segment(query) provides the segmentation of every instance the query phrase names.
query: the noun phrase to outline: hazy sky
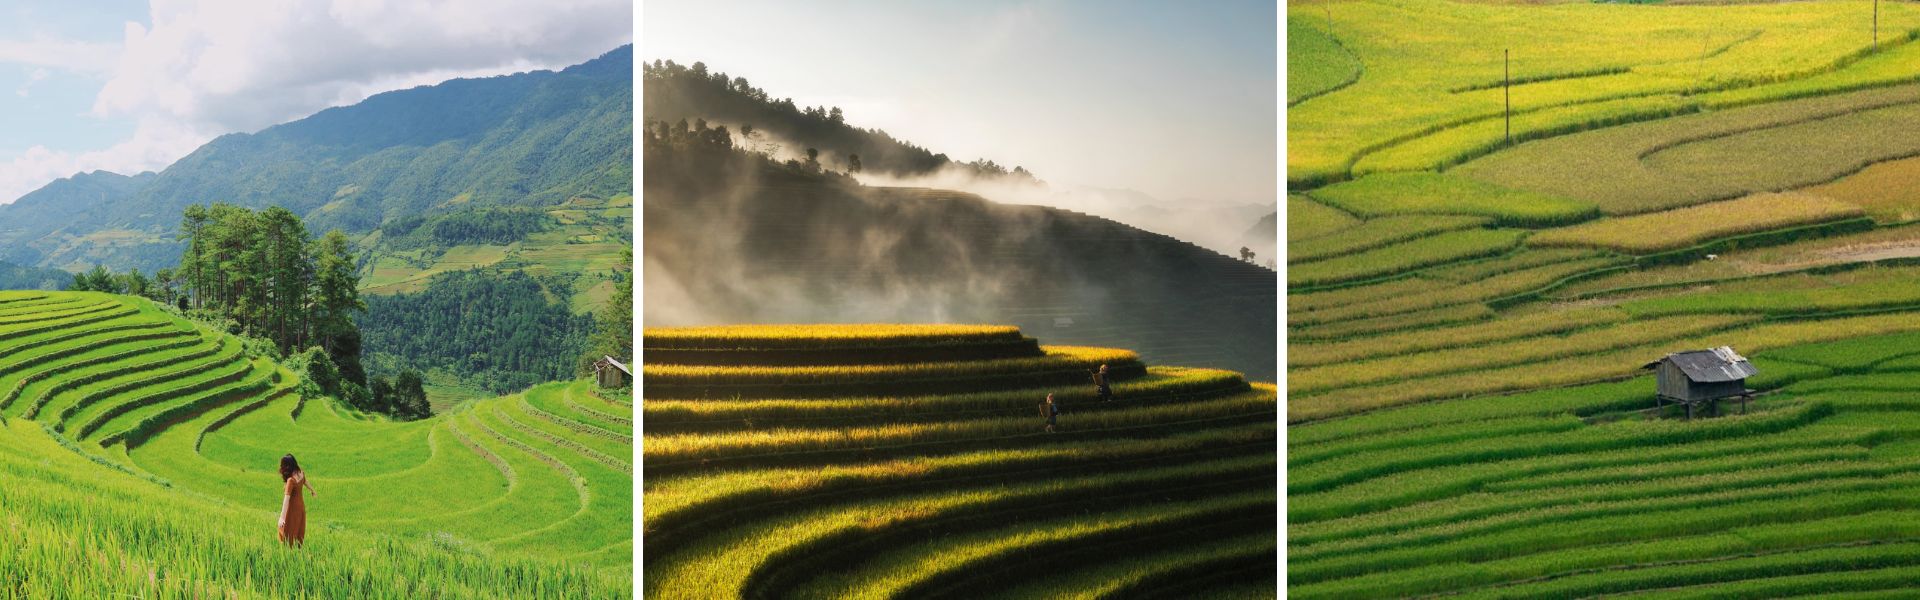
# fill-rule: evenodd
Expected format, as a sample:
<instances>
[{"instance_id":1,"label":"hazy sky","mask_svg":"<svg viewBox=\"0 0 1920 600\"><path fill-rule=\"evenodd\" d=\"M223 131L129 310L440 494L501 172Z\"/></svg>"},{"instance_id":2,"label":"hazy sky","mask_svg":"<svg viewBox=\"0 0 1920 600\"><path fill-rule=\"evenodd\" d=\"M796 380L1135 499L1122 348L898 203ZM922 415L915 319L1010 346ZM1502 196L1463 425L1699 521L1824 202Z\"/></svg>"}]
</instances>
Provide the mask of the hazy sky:
<instances>
[{"instance_id":1,"label":"hazy sky","mask_svg":"<svg viewBox=\"0 0 1920 600\"><path fill-rule=\"evenodd\" d=\"M372 94L460 78L575 65L633 40L630 0L6 0L0 3L0 205L62 177L99 168L127 174L163 168L219 134L254 131L305 116L331 106L352 104Z\"/></svg>"},{"instance_id":2,"label":"hazy sky","mask_svg":"<svg viewBox=\"0 0 1920 600\"><path fill-rule=\"evenodd\" d=\"M1006 166L1020 165L1055 183L1137 189L1167 201L1188 198L1270 203L1276 198L1277 3L1271 0L1171 1L832 1L828 2L649 0L641 7L641 58L707 63L710 69L745 78L775 97L792 97L798 105L839 105L853 125L876 128L959 160L987 157Z\"/></svg>"}]
</instances>

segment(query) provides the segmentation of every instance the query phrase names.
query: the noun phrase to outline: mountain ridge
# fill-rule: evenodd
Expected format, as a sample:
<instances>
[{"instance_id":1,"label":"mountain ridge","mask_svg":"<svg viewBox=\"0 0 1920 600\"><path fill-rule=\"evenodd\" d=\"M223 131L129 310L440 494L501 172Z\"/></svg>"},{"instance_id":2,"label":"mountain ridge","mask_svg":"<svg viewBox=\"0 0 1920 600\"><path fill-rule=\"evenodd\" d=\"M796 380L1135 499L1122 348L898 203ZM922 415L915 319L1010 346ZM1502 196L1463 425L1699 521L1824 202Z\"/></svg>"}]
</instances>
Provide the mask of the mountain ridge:
<instances>
[{"instance_id":1,"label":"mountain ridge","mask_svg":"<svg viewBox=\"0 0 1920 600\"><path fill-rule=\"evenodd\" d=\"M123 176L104 171L58 180L0 209L0 258L27 265L81 269L98 262L116 270L164 268L177 262L179 246L172 238L182 209L189 204L228 202L254 208L277 204L291 209L317 231L338 228L354 233L370 232L391 217L482 206L544 206L577 196L610 197L631 191L632 45L623 45L596 58L557 71L541 70L482 78L465 78L377 94L353 105L327 108L306 117L253 132L222 134L156 174Z\"/></svg>"}]
</instances>

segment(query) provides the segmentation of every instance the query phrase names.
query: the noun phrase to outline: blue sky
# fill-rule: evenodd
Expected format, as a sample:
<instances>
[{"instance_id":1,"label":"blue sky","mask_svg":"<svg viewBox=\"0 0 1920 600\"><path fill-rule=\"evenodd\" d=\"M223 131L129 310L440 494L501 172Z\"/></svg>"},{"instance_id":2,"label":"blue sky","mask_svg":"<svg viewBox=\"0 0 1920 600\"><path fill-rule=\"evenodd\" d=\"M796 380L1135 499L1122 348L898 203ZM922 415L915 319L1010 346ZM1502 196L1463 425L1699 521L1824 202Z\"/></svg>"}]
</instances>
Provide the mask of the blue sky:
<instances>
[{"instance_id":1,"label":"blue sky","mask_svg":"<svg viewBox=\"0 0 1920 600\"><path fill-rule=\"evenodd\" d=\"M46 53L74 63L95 62L98 70L37 64L18 59L0 68L0 157L14 156L37 144L57 151L82 151L107 146L132 134L134 123L131 118L89 118L94 96L105 83L108 65L71 51L70 47L48 49ZM77 3L42 0L11 1L0 12L0 39L24 44L37 40L63 40L92 46L106 58L121 39L125 22L148 24L145 1L108 0Z\"/></svg>"},{"instance_id":2,"label":"blue sky","mask_svg":"<svg viewBox=\"0 0 1920 600\"><path fill-rule=\"evenodd\" d=\"M1051 182L1136 189L1168 201L1189 198L1271 203L1277 196L1277 6L1270 0L1186 2L1075 1L971 2L952 0L921 2L833 2L650 0L642 8L641 58L701 62L801 105L838 105L853 125L882 128L893 135L962 160L985 157L1004 164L1025 166Z\"/></svg>"},{"instance_id":3,"label":"blue sky","mask_svg":"<svg viewBox=\"0 0 1920 600\"><path fill-rule=\"evenodd\" d=\"M624 0L10 0L0 4L0 203L7 203L60 177L101 169L127 174L162 168L220 134L254 131L387 91L470 77L563 67L585 61L633 40L631 2Z\"/></svg>"}]
</instances>

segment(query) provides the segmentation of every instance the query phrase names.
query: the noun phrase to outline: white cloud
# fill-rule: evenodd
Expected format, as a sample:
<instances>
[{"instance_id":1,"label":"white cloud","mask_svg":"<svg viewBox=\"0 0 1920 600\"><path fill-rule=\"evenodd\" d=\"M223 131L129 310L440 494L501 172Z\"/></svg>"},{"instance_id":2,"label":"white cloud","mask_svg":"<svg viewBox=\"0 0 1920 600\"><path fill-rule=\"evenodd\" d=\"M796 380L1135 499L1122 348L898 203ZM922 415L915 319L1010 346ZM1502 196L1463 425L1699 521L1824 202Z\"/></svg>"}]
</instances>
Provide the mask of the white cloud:
<instances>
[{"instance_id":1,"label":"white cloud","mask_svg":"<svg viewBox=\"0 0 1920 600\"><path fill-rule=\"evenodd\" d=\"M303 117L329 107L355 103L377 93L435 83L457 77L477 77L573 65L632 41L632 3L620 0L150 0L150 26L127 22L121 43L96 44L40 39L23 42L0 41L0 63L13 62L99 74L107 79L88 114L96 118L133 120L139 124L132 137L104 150L65 153L39 146L0 164L0 205L57 178L100 168L128 174L162 168L214 137L228 132L250 132Z\"/></svg>"},{"instance_id":2,"label":"white cloud","mask_svg":"<svg viewBox=\"0 0 1920 600\"><path fill-rule=\"evenodd\" d=\"M25 40L0 40L0 63L10 63L59 69L91 74L103 74L112 68L119 53L119 44L78 41L41 37Z\"/></svg>"},{"instance_id":3,"label":"white cloud","mask_svg":"<svg viewBox=\"0 0 1920 600\"><path fill-rule=\"evenodd\" d=\"M379 91L440 81L448 76L490 75L540 68L557 68L582 61L631 40L631 5L625 0L579 0L544 2L521 0L334 0L327 2L288 0L153 0L150 28L128 23L124 51L92 110L99 116L158 114L217 131L250 131L305 116L326 107L353 103Z\"/></svg>"},{"instance_id":4,"label":"white cloud","mask_svg":"<svg viewBox=\"0 0 1920 600\"><path fill-rule=\"evenodd\" d=\"M26 81L21 84L16 90L16 95L23 98L30 96L30 88L34 85L49 78L50 73L45 67L40 68L35 68L29 75Z\"/></svg>"},{"instance_id":5,"label":"white cloud","mask_svg":"<svg viewBox=\"0 0 1920 600\"><path fill-rule=\"evenodd\" d=\"M129 175L162 168L208 141L212 136L164 120L144 119L138 125L130 138L105 149L78 153L51 150L43 146L36 146L0 165L0 204L6 204L57 179L83 172L106 170Z\"/></svg>"}]
</instances>

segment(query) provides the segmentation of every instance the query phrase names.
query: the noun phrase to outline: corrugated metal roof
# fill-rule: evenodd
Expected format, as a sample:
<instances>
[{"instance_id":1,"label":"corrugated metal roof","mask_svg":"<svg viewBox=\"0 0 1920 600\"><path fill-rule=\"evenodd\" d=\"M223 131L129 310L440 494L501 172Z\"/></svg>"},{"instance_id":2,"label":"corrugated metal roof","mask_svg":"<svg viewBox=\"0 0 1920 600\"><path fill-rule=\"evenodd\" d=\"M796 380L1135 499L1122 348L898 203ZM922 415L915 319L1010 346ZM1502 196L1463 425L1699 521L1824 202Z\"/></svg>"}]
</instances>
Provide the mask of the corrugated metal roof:
<instances>
[{"instance_id":1,"label":"corrugated metal roof","mask_svg":"<svg viewBox=\"0 0 1920 600\"><path fill-rule=\"evenodd\" d=\"M615 368L631 377L631 372L626 366L616 359L610 356L603 355L604 361L608 363Z\"/></svg>"},{"instance_id":2,"label":"corrugated metal roof","mask_svg":"<svg viewBox=\"0 0 1920 600\"><path fill-rule=\"evenodd\" d=\"M1757 368L1726 345L1711 349L1674 353L1668 355L1661 360L1673 362L1692 381L1700 383L1715 383L1739 380L1758 374ZM1642 368L1651 368L1661 361L1653 361Z\"/></svg>"}]
</instances>

